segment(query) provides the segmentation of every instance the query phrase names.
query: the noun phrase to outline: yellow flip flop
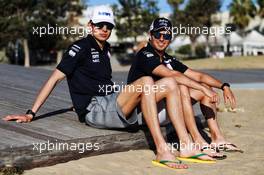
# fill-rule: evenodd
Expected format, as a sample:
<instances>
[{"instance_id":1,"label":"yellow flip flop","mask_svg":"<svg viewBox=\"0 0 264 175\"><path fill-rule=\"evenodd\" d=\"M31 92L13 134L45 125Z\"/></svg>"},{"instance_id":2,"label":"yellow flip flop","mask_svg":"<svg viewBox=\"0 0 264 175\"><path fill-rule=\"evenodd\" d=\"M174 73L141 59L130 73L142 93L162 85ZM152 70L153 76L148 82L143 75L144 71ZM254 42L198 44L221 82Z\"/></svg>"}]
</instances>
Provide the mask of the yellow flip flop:
<instances>
[{"instance_id":1,"label":"yellow flip flop","mask_svg":"<svg viewBox=\"0 0 264 175\"><path fill-rule=\"evenodd\" d=\"M155 166L162 167L162 168L166 168L175 170L179 170L188 169L188 167L186 164L186 168L174 168L170 167L165 163L172 163L181 164L183 163L179 160L172 161L168 160L152 160L152 164Z\"/></svg>"},{"instance_id":2,"label":"yellow flip flop","mask_svg":"<svg viewBox=\"0 0 264 175\"><path fill-rule=\"evenodd\" d=\"M182 157L177 157L177 159L182 161L185 162L199 163L212 164L216 163L216 161L212 160L205 160L197 159L202 156L206 155L208 154L202 153L201 154L197 154L197 155L184 158Z\"/></svg>"}]
</instances>

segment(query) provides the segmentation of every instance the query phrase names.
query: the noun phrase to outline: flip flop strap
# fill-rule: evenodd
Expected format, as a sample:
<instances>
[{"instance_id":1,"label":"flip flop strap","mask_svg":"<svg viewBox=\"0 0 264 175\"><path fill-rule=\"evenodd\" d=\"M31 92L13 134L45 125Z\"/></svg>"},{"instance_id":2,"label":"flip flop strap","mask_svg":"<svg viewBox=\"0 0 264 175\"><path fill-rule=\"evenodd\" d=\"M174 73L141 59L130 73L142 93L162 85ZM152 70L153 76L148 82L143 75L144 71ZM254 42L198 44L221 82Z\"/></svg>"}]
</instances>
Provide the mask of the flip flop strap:
<instances>
[{"instance_id":1,"label":"flip flop strap","mask_svg":"<svg viewBox=\"0 0 264 175\"><path fill-rule=\"evenodd\" d=\"M171 163L181 164L183 162L179 160L172 161L168 160L159 160L161 161L157 161L162 164Z\"/></svg>"},{"instance_id":2,"label":"flip flop strap","mask_svg":"<svg viewBox=\"0 0 264 175\"><path fill-rule=\"evenodd\" d=\"M195 159L200 157L203 156L208 155L204 153L200 153L202 154L198 154L190 157L188 158L194 158Z\"/></svg>"}]
</instances>

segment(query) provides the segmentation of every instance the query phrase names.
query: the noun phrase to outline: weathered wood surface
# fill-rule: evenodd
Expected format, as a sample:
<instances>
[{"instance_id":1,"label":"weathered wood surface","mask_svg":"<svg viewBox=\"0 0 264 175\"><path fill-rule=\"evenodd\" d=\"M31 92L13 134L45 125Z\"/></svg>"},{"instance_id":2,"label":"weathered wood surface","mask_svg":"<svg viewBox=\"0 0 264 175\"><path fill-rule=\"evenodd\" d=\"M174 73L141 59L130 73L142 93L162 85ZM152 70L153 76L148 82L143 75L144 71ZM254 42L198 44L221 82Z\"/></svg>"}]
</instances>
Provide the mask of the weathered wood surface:
<instances>
[{"instance_id":1,"label":"weathered wood surface","mask_svg":"<svg viewBox=\"0 0 264 175\"><path fill-rule=\"evenodd\" d=\"M58 163L80 158L82 157L135 149L149 148L149 146L153 145L151 140L148 132L143 130L139 130L132 129L128 131L95 129L79 122L77 116L74 112L67 110L72 106L66 82L64 81L56 87L51 95L38 113L38 119L30 123L19 124L13 121L11 122L0 120L0 166L16 166L28 169L35 167L52 165ZM51 71L33 68L25 68L18 66L4 65L0 63L0 114L1 118L8 114L24 113L32 104L40 87L47 79ZM34 147L38 143L42 143L42 147L46 143L65 143L72 144L89 143L94 144L98 142L99 150L87 150L82 153L82 148L76 151L56 149L41 152ZM116 82L120 83L125 82L126 75L115 74L114 78ZM173 133L171 127L163 128L163 133Z\"/></svg>"},{"instance_id":2,"label":"weathered wood surface","mask_svg":"<svg viewBox=\"0 0 264 175\"><path fill-rule=\"evenodd\" d=\"M19 166L27 169L40 166L46 166L83 157L133 149L137 149L148 148L153 145L146 128L138 130L123 131L111 130L95 129L79 122L77 116L74 112L67 110L72 106L66 82L64 81L57 86L45 104L38 113L39 119L30 123L22 124L14 122L7 122L0 120L0 167L5 166ZM19 66L15 66L0 64L0 118L8 114L24 113L26 109L30 108L40 87L47 79L52 71L33 68L24 68ZM263 70L246 70L241 72L231 71L206 71L214 75L220 79L229 82L263 82ZM79 153L81 149L76 151L55 149L48 151L43 151L41 154L39 150L34 149L34 144L39 143L66 143L73 144L84 143L99 144L99 150L88 150L83 153ZM127 73L120 72L113 74L114 81L120 84L124 84ZM169 126L162 128L164 134L167 134L169 138L175 131ZM198 111L196 105L196 112Z\"/></svg>"}]
</instances>

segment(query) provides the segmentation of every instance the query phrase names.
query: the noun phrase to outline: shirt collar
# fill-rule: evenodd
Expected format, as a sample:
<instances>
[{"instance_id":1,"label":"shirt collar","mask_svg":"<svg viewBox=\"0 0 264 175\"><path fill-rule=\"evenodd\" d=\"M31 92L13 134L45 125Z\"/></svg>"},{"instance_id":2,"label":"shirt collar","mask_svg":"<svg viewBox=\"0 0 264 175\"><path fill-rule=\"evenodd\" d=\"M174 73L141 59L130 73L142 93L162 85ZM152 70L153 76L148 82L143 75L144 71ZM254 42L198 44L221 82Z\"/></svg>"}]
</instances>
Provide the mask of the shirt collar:
<instances>
[{"instance_id":1,"label":"shirt collar","mask_svg":"<svg viewBox=\"0 0 264 175\"><path fill-rule=\"evenodd\" d=\"M148 42L146 49L148 51L152 53L157 57L160 58L160 57L151 44Z\"/></svg>"},{"instance_id":2,"label":"shirt collar","mask_svg":"<svg viewBox=\"0 0 264 175\"><path fill-rule=\"evenodd\" d=\"M105 42L103 50L101 50L101 49L98 44L94 37L93 36L89 34L88 36L87 34L87 40L90 41L92 47L94 47L97 51L108 51L110 47L110 45L107 41Z\"/></svg>"},{"instance_id":3,"label":"shirt collar","mask_svg":"<svg viewBox=\"0 0 264 175\"><path fill-rule=\"evenodd\" d=\"M154 47L148 42L147 47L146 47L148 51L152 52L156 57L160 58L159 54L155 51ZM165 52L164 52L163 59L162 60L166 59L170 56Z\"/></svg>"}]
</instances>

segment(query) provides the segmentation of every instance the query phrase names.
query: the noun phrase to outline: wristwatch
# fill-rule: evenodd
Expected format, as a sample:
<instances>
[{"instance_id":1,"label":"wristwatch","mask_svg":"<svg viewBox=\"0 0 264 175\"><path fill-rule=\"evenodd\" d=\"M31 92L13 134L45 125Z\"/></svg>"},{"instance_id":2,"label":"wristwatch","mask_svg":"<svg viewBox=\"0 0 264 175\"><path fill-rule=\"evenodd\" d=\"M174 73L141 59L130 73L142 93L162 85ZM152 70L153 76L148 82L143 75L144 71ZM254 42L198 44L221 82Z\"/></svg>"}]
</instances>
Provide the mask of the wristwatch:
<instances>
[{"instance_id":1,"label":"wristwatch","mask_svg":"<svg viewBox=\"0 0 264 175\"><path fill-rule=\"evenodd\" d=\"M230 84L228 83L223 83L221 87L221 88L223 91L225 86L230 87Z\"/></svg>"},{"instance_id":2,"label":"wristwatch","mask_svg":"<svg viewBox=\"0 0 264 175\"><path fill-rule=\"evenodd\" d=\"M36 115L36 113L29 109L30 110L27 110L26 114L30 114L34 117L31 119L34 119Z\"/></svg>"}]
</instances>

